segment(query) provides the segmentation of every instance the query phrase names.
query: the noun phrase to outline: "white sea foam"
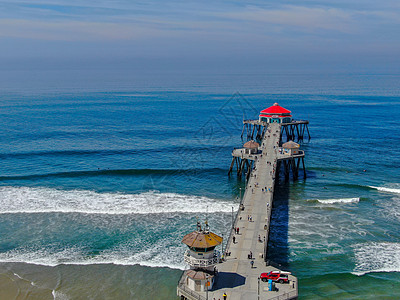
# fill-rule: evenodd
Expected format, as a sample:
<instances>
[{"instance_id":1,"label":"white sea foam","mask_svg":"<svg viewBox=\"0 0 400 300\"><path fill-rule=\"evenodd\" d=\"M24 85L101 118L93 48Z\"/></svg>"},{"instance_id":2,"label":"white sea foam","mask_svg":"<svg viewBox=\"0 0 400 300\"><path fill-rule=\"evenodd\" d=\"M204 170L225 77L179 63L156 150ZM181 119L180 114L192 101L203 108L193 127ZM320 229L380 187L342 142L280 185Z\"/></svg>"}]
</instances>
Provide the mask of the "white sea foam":
<instances>
[{"instance_id":1,"label":"white sea foam","mask_svg":"<svg viewBox=\"0 0 400 300\"><path fill-rule=\"evenodd\" d=\"M236 205L232 205L232 202L205 197L170 193L147 192L138 194L108 193L101 193L85 190L62 190L40 187L36 188L28 187L0 187L0 214L11 213L44 213L51 212L74 213L103 214L147 214L170 213L174 212L183 213L204 213L208 211L210 213L222 212L227 213L231 212L231 207Z\"/></svg>"},{"instance_id":2,"label":"white sea foam","mask_svg":"<svg viewBox=\"0 0 400 300\"><path fill-rule=\"evenodd\" d=\"M33 286L37 286L34 282L29 280L22 277L18 274L16 273L14 273L12 274L21 280L26 281L24 282L28 282Z\"/></svg>"},{"instance_id":3,"label":"white sea foam","mask_svg":"<svg viewBox=\"0 0 400 300\"><path fill-rule=\"evenodd\" d=\"M384 187L368 186L371 188L384 192L399 194L400 194L400 188L396 188Z\"/></svg>"},{"instance_id":4,"label":"white sea foam","mask_svg":"<svg viewBox=\"0 0 400 300\"><path fill-rule=\"evenodd\" d=\"M53 299L56 300L68 300L69 298L64 294L60 292L54 290L52 291Z\"/></svg>"},{"instance_id":5,"label":"white sea foam","mask_svg":"<svg viewBox=\"0 0 400 300\"><path fill-rule=\"evenodd\" d=\"M167 241L162 240L141 252L134 253L134 249L128 248L118 248L106 250L96 255L88 255L84 249L73 247L57 251L50 249L17 249L2 253L0 253L0 262L21 262L45 266L70 265L114 264L117 265L139 265L153 267L165 267L184 270L185 265L182 260L184 248L179 246L166 247ZM17 277L22 278L15 274Z\"/></svg>"},{"instance_id":6,"label":"white sea foam","mask_svg":"<svg viewBox=\"0 0 400 300\"><path fill-rule=\"evenodd\" d=\"M353 246L354 250L356 265L352 273L359 276L363 275L367 273L376 272L400 272L400 243L392 243L385 242L381 243L370 243L360 244Z\"/></svg>"},{"instance_id":7,"label":"white sea foam","mask_svg":"<svg viewBox=\"0 0 400 300\"><path fill-rule=\"evenodd\" d=\"M13 273L16 277L22 280L24 280L21 276L16 273Z\"/></svg>"},{"instance_id":8,"label":"white sea foam","mask_svg":"<svg viewBox=\"0 0 400 300\"><path fill-rule=\"evenodd\" d=\"M345 203L356 203L360 201L360 198L340 198L336 199L314 199L320 203L325 204ZM313 201L312 199L311 201Z\"/></svg>"}]
</instances>

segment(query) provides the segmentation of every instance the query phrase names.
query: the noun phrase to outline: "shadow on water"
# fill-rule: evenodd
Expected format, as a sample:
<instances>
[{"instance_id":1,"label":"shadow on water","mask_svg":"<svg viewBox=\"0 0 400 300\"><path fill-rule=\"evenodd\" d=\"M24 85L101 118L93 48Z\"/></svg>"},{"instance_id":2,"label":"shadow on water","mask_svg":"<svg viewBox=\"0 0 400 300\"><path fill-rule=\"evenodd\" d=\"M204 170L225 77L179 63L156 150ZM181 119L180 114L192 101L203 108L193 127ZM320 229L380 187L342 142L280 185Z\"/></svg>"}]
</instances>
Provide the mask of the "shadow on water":
<instances>
[{"instance_id":1,"label":"shadow on water","mask_svg":"<svg viewBox=\"0 0 400 300\"><path fill-rule=\"evenodd\" d=\"M284 180L280 180L275 186L272 215L271 216L271 222L269 235L267 259L269 260L271 265L276 265L281 267L284 269L289 269L289 253L288 236L289 214L289 194L290 182L285 182Z\"/></svg>"}]
</instances>

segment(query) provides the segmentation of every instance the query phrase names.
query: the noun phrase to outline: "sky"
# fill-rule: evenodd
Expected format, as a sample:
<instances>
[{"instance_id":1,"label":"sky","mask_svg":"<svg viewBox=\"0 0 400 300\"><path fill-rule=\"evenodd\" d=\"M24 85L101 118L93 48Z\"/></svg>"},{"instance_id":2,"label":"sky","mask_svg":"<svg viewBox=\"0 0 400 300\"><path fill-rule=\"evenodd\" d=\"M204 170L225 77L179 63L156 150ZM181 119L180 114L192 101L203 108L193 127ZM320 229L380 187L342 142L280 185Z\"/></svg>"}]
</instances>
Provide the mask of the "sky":
<instances>
[{"instance_id":1,"label":"sky","mask_svg":"<svg viewBox=\"0 0 400 300\"><path fill-rule=\"evenodd\" d=\"M125 0L41 0L33 1L11 0L0 0L0 68L4 70L31 68L116 68L157 69L164 70L181 69L230 71L307 70L317 70L353 72L400 73L400 0L350 0L247 1L201 0L170 1L152 0L143 1Z\"/></svg>"}]
</instances>

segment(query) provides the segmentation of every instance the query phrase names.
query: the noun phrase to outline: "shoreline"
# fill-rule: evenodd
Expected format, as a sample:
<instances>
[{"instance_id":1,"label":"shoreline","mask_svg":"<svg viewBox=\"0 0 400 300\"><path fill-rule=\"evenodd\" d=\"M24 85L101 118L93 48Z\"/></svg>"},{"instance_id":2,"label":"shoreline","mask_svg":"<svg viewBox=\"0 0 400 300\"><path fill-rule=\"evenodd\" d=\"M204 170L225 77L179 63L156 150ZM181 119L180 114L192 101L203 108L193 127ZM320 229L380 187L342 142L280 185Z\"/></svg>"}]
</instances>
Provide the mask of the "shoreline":
<instances>
[{"instance_id":1,"label":"shoreline","mask_svg":"<svg viewBox=\"0 0 400 300\"><path fill-rule=\"evenodd\" d=\"M30 264L22 263L0 263L0 299L36 299L40 300L55 299L144 299L161 295L158 299L172 299L175 295L175 287L182 271L168 268L152 267L146 267L135 265L126 266L110 264L80 265L58 265L54 267ZM157 290L153 288L157 285Z\"/></svg>"}]
</instances>

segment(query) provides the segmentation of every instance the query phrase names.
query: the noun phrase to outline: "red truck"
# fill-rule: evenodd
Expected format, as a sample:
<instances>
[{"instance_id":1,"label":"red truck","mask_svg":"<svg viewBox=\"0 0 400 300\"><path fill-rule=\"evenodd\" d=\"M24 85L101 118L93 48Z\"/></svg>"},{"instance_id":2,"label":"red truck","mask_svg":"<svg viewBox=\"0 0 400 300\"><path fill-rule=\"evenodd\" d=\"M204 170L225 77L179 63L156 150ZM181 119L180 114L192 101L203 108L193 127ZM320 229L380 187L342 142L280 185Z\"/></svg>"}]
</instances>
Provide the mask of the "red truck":
<instances>
[{"instance_id":1,"label":"red truck","mask_svg":"<svg viewBox=\"0 0 400 300\"><path fill-rule=\"evenodd\" d=\"M283 283L287 283L289 282L288 275L291 273L289 272L275 271L271 271L267 273L263 273L260 275L260 279L265 282L266 282L270 279L275 282Z\"/></svg>"}]
</instances>

